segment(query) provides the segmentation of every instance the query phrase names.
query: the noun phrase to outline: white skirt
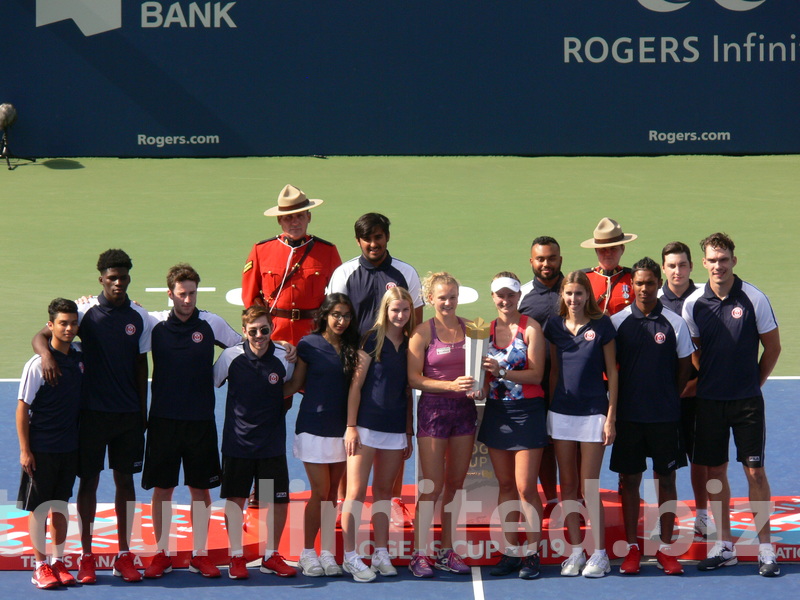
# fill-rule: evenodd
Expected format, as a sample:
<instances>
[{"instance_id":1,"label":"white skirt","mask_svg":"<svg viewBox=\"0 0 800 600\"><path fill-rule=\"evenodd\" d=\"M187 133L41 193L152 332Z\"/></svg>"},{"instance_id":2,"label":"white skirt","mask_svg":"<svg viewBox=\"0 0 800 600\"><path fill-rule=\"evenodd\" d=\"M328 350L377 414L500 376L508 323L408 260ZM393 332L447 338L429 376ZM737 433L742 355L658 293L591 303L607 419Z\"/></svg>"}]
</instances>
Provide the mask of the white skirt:
<instances>
[{"instance_id":1,"label":"white skirt","mask_svg":"<svg viewBox=\"0 0 800 600\"><path fill-rule=\"evenodd\" d=\"M359 435L361 443L366 446L377 449L392 450L404 450L407 446L407 437L405 433L390 433L377 431L362 427L357 426L357 431Z\"/></svg>"},{"instance_id":2,"label":"white skirt","mask_svg":"<svg viewBox=\"0 0 800 600\"><path fill-rule=\"evenodd\" d=\"M547 431L552 439L557 440L584 442L603 442L603 432L606 416L601 414L584 416L566 415L549 411L547 418Z\"/></svg>"},{"instance_id":3,"label":"white skirt","mask_svg":"<svg viewBox=\"0 0 800 600\"><path fill-rule=\"evenodd\" d=\"M343 438L318 436L308 433L301 433L295 435L293 443L293 456L303 462L320 464L346 462L346 453Z\"/></svg>"}]
</instances>

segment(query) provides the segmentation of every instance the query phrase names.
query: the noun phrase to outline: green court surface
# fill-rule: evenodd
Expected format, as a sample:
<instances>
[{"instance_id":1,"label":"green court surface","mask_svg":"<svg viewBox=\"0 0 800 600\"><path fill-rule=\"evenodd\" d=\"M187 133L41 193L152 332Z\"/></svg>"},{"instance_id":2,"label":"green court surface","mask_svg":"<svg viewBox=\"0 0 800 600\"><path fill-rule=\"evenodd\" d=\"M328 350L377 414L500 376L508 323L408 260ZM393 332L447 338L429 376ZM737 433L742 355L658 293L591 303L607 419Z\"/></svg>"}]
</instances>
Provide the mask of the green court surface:
<instances>
[{"instance_id":1,"label":"green court surface","mask_svg":"<svg viewBox=\"0 0 800 600\"><path fill-rule=\"evenodd\" d=\"M561 242L565 271L595 265L593 251L579 248L602 216L612 217L640 238L627 246L623 264L629 265L646 255L659 259L661 246L676 239L687 242L695 253L695 281L705 281L697 241L715 231L726 231L737 242L737 273L769 295L781 326L783 353L774 375L800 375L800 349L794 342L800 333L800 316L793 308L798 276L795 242L800 226L796 197L800 186L800 156L720 157L706 155L650 158L399 157L188 159L49 159L0 173L3 233L0 244L2 343L0 347L0 378L16 378L31 353L30 336L46 322L46 304L57 295L72 298L100 291L95 266L98 253L110 247L124 248L135 261L129 294L149 309L166 308L166 295L144 289L164 286L165 271L175 262L190 261L214 292L201 293L200 307L219 313L235 325L240 309L226 301L226 291L240 287L240 273L251 244L279 232L275 219L261 216L287 182L326 202L314 211L310 231L337 244L345 261L358 253L351 226L359 215L372 210L386 214L392 221L390 251L421 272L447 270L480 293L479 301L460 307L462 317L494 318L487 284L497 271L512 270L525 282L531 275L528 261L530 242L536 235L552 235Z\"/></svg>"}]
</instances>

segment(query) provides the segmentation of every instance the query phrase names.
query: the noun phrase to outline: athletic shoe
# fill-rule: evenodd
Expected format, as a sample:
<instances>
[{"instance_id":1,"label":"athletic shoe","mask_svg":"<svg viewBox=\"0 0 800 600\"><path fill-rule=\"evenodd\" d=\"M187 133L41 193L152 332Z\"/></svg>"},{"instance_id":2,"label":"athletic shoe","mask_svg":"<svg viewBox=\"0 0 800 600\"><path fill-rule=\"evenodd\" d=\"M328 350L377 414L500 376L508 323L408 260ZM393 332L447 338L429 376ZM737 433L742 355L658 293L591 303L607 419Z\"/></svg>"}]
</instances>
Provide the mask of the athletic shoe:
<instances>
[{"instance_id":1,"label":"athletic shoe","mask_svg":"<svg viewBox=\"0 0 800 600\"><path fill-rule=\"evenodd\" d=\"M657 566L664 571L665 574L670 575L682 575L684 572L682 565L678 561L676 557L658 550L656 554Z\"/></svg>"},{"instance_id":2,"label":"athletic shoe","mask_svg":"<svg viewBox=\"0 0 800 600\"><path fill-rule=\"evenodd\" d=\"M535 579L539 577L540 573L540 557L538 552L535 554L526 556L522 558L521 567L519 571L519 578L526 579Z\"/></svg>"},{"instance_id":3,"label":"athletic shoe","mask_svg":"<svg viewBox=\"0 0 800 600\"><path fill-rule=\"evenodd\" d=\"M118 555L114 561L112 571L114 576L120 577L127 582L138 582L142 580L142 575L136 568L133 561L133 556L129 551L121 555Z\"/></svg>"},{"instance_id":4,"label":"athletic shoe","mask_svg":"<svg viewBox=\"0 0 800 600\"><path fill-rule=\"evenodd\" d=\"M584 567L582 574L584 578L599 578L603 577L611 571L610 562L606 553L594 552Z\"/></svg>"},{"instance_id":5,"label":"athletic shoe","mask_svg":"<svg viewBox=\"0 0 800 600\"><path fill-rule=\"evenodd\" d=\"M260 571L267 574L273 573L281 577L293 577L297 575L297 570L286 563L284 557L275 550L268 559L262 559Z\"/></svg>"},{"instance_id":6,"label":"athletic shoe","mask_svg":"<svg viewBox=\"0 0 800 600\"><path fill-rule=\"evenodd\" d=\"M51 569L53 573L59 581L60 584L64 586L72 586L76 585L76 579L68 570L62 560L55 560L51 565Z\"/></svg>"},{"instance_id":7,"label":"athletic shoe","mask_svg":"<svg viewBox=\"0 0 800 600\"><path fill-rule=\"evenodd\" d=\"M422 578L430 578L434 576L432 565L430 558L415 551L413 554L408 566L409 570L415 577Z\"/></svg>"},{"instance_id":8,"label":"athletic shoe","mask_svg":"<svg viewBox=\"0 0 800 600\"><path fill-rule=\"evenodd\" d=\"M766 550L759 550L759 575L766 577L774 577L780 575L780 568L777 562L777 558L774 549L772 548Z\"/></svg>"},{"instance_id":9,"label":"athletic shoe","mask_svg":"<svg viewBox=\"0 0 800 600\"><path fill-rule=\"evenodd\" d=\"M377 577L374 571L364 564L360 557L356 556L351 560L349 561L345 559L343 562L342 567L344 571L353 575L354 581L359 582L371 582Z\"/></svg>"},{"instance_id":10,"label":"athletic shoe","mask_svg":"<svg viewBox=\"0 0 800 600\"><path fill-rule=\"evenodd\" d=\"M707 514L697 514L694 523L694 535L695 541L705 541L707 538L709 522L709 518Z\"/></svg>"},{"instance_id":11,"label":"athletic shoe","mask_svg":"<svg viewBox=\"0 0 800 600\"><path fill-rule=\"evenodd\" d=\"M561 575L563 576L572 577L580 575L582 570L586 564L586 559L582 551L578 554L572 554L564 561L562 563Z\"/></svg>"},{"instance_id":12,"label":"athletic shoe","mask_svg":"<svg viewBox=\"0 0 800 600\"><path fill-rule=\"evenodd\" d=\"M220 570L215 566L208 556L204 555L196 555L191 558L190 563L188 568L190 572L199 573L204 577L211 578L217 578L221 576Z\"/></svg>"},{"instance_id":13,"label":"athletic shoe","mask_svg":"<svg viewBox=\"0 0 800 600\"><path fill-rule=\"evenodd\" d=\"M373 553L371 561L371 569L380 575L390 577L397 576L398 573L396 569L392 564L390 556L386 550L379 550Z\"/></svg>"},{"instance_id":14,"label":"athletic shoe","mask_svg":"<svg viewBox=\"0 0 800 600\"><path fill-rule=\"evenodd\" d=\"M717 541L709 552L707 558L700 561L697 565L698 570L703 571L710 571L721 567L737 565L738 561L734 548L728 549L723 541Z\"/></svg>"},{"instance_id":15,"label":"athletic shoe","mask_svg":"<svg viewBox=\"0 0 800 600\"><path fill-rule=\"evenodd\" d=\"M34 570L31 581L38 589L51 589L60 586L60 582L56 575L53 572L50 565L44 562L41 566Z\"/></svg>"},{"instance_id":16,"label":"athletic shoe","mask_svg":"<svg viewBox=\"0 0 800 600\"><path fill-rule=\"evenodd\" d=\"M334 577L342 576L343 572L341 566L337 564L334 555L329 551L324 550L320 552L319 558L319 562L323 569L325 576Z\"/></svg>"},{"instance_id":17,"label":"athletic shoe","mask_svg":"<svg viewBox=\"0 0 800 600\"><path fill-rule=\"evenodd\" d=\"M630 575L637 574L640 572L641 554L640 548L636 545L630 547L627 555L620 567L620 573Z\"/></svg>"},{"instance_id":18,"label":"athletic shoe","mask_svg":"<svg viewBox=\"0 0 800 600\"><path fill-rule=\"evenodd\" d=\"M522 561L521 558L514 556L509 556L504 554L489 572L490 576L506 576L512 573L519 571L522 565Z\"/></svg>"},{"instance_id":19,"label":"athletic shoe","mask_svg":"<svg viewBox=\"0 0 800 600\"><path fill-rule=\"evenodd\" d=\"M413 522L406 504L400 498L393 498L391 502L390 520L392 525L399 528L407 528L413 526Z\"/></svg>"},{"instance_id":20,"label":"athletic shoe","mask_svg":"<svg viewBox=\"0 0 800 600\"><path fill-rule=\"evenodd\" d=\"M144 570L144 577L150 579L159 578L163 576L163 574L168 573L172 571L172 565L170 557L169 558L163 550L152 557L151 564Z\"/></svg>"},{"instance_id":21,"label":"athletic shoe","mask_svg":"<svg viewBox=\"0 0 800 600\"><path fill-rule=\"evenodd\" d=\"M434 568L459 574L470 574L471 570L469 566L465 564L464 559L452 549L447 549L446 551L438 556L434 564Z\"/></svg>"},{"instance_id":22,"label":"athletic shoe","mask_svg":"<svg viewBox=\"0 0 800 600\"><path fill-rule=\"evenodd\" d=\"M96 583L96 568L94 558L92 554L82 555L79 560L79 566L77 578L78 582L82 584L88 585Z\"/></svg>"},{"instance_id":23,"label":"athletic shoe","mask_svg":"<svg viewBox=\"0 0 800 600\"><path fill-rule=\"evenodd\" d=\"M228 577L231 579L249 579L249 574L246 562L243 556L232 556L228 568Z\"/></svg>"},{"instance_id":24,"label":"athletic shoe","mask_svg":"<svg viewBox=\"0 0 800 600\"><path fill-rule=\"evenodd\" d=\"M325 571L320 562L319 558L316 554L306 555L301 555L298 565L302 574L309 577L319 577L325 575Z\"/></svg>"}]
</instances>

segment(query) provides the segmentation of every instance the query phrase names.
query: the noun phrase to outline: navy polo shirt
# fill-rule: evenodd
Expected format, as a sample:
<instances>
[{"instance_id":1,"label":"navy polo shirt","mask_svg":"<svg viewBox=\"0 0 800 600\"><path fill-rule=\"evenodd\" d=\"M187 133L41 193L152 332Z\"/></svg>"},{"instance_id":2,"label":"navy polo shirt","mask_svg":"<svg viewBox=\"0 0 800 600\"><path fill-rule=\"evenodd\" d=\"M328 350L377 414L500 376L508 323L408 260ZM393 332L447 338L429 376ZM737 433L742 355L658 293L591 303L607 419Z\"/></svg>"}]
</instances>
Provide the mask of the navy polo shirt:
<instances>
[{"instance_id":1,"label":"navy polo shirt","mask_svg":"<svg viewBox=\"0 0 800 600\"><path fill-rule=\"evenodd\" d=\"M296 424L296 433L308 433L323 437L343 437L346 427L349 380L345 375L342 360L332 345L319 334L311 334L302 338L297 347L297 356L307 364L305 392L299 408Z\"/></svg>"},{"instance_id":2,"label":"navy polo shirt","mask_svg":"<svg viewBox=\"0 0 800 600\"><path fill-rule=\"evenodd\" d=\"M215 386L220 387L227 380L228 384L225 416L222 440L222 454L231 457L253 459L271 458L285 455L286 441L283 389L284 381L292 376L293 365L286 361L284 349L270 342L269 348L262 357L257 357L246 342L241 342L222 352L213 369Z\"/></svg>"},{"instance_id":3,"label":"navy polo shirt","mask_svg":"<svg viewBox=\"0 0 800 600\"><path fill-rule=\"evenodd\" d=\"M86 303L78 303L79 330L86 368L82 394L84 409L114 413L141 412L141 404L137 380L136 361L139 354L150 351L152 323L146 310L134 304L127 298L121 306L113 306L102 293Z\"/></svg>"},{"instance_id":4,"label":"navy polo shirt","mask_svg":"<svg viewBox=\"0 0 800 600\"><path fill-rule=\"evenodd\" d=\"M688 287L681 296L675 295L673 291L669 288L668 284L664 284L662 288L659 291L658 297L666 308L681 316L684 303L692 294L694 294L699 287L690 279Z\"/></svg>"},{"instance_id":5,"label":"navy polo shirt","mask_svg":"<svg viewBox=\"0 0 800 600\"><path fill-rule=\"evenodd\" d=\"M617 420L645 423L680 421L681 410L680 395L677 385L678 359L690 356L694 350L688 327L681 317L668 309L659 301L651 313L645 316L634 303L611 317L612 322L617 330L616 345L617 361L619 365L619 389L617 411Z\"/></svg>"},{"instance_id":6,"label":"navy polo shirt","mask_svg":"<svg viewBox=\"0 0 800 600\"><path fill-rule=\"evenodd\" d=\"M557 311L561 285L564 277L562 273L559 273L559 277L552 287L548 287L536 278L522 286L521 291L521 298L517 307L521 313L535 319L542 327L551 316L557 315Z\"/></svg>"},{"instance_id":7,"label":"navy polo shirt","mask_svg":"<svg viewBox=\"0 0 800 600\"><path fill-rule=\"evenodd\" d=\"M761 395L759 365L760 335L777 328L778 324L768 298L758 289L734 275L734 282L729 294L725 299L718 299L707 282L702 291L686 300L682 313L693 338L699 338L700 351L700 365L698 379L697 396L704 399L717 400L731 400L755 397Z\"/></svg>"},{"instance_id":8,"label":"navy polo shirt","mask_svg":"<svg viewBox=\"0 0 800 600\"><path fill-rule=\"evenodd\" d=\"M150 312L150 317L154 323L152 334L152 350L153 370L151 388L150 416L181 420L214 420L215 399L213 373L215 345L228 348L242 341L242 337L228 325L226 321L216 314L195 309L193 315L185 322L176 317L173 311Z\"/></svg>"},{"instance_id":9,"label":"navy polo shirt","mask_svg":"<svg viewBox=\"0 0 800 600\"><path fill-rule=\"evenodd\" d=\"M559 367L558 382L549 409L554 412L566 415L583 416L608 413L608 399L604 380L605 362L603 347L616 338L616 331L609 317L604 315L597 319L592 319L574 335L565 327L564 319L559 316L552 317L545 323L544 336L556 347Z\"/></svg>"},{"instance_id":10,"label":"navy polo shirt","mask_svg":"<svg viewBox=\"0 0 800 600\"><path fill-rule=\"evenodd\" d=\"M399 286L408 290L414 302L414 307L423 306L420 289L420 280L414 268L402 261L392 258L387 251L385 259L377 267L362 256L352 259L339 266L332 275L326 293L346 293L354 306L361 336L374 327L377 310L386 291L392 287Z\"/></svg>"},{"instance_id":11,"label":"navy polo shirt","mask_svg":"<svg viewBox=\"0 0 800 600\"><path fill-rule=\"evenodd\" d=\"M81 403L81 387L84 374L83 356L79 344L72 344L66 355L49 346L49 350L61 371L56 387L46 383L43 377L40 356L34 356L25 365L21 377L18 398L29 405L29 440L31 452L62 453L77 451L79 438L78 422Z\"/></svg>"},{"instance_id":12,"label":"navy polo shirt","mask_svg":"<svg viewBox=\"0 0 800 600\"><path fill-rule=\"evenodd\" d=\"M407 357L408 340L404 337L403 342L398 350L389 339L385 339L381 350L380 361L372 358L362 389L357 419L357 425L376 431L390 433L406 433L408 401L407 390L408 386ZM376 334L372 333L364 344L363 350L372 356L376 345Z\"/></svg>"}]
</instances>

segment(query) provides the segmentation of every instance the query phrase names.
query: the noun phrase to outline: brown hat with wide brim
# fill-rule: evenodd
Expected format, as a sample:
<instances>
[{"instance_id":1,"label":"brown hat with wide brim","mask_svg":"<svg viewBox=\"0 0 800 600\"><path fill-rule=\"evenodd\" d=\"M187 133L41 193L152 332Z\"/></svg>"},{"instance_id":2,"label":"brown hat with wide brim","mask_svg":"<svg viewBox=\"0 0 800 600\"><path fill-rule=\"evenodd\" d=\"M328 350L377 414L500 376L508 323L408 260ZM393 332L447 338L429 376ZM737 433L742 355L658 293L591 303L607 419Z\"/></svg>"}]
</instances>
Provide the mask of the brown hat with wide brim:
<instances>
[{"instance_id":1,"label":"brown hat with wide brim","mask_svg":"<svg viewBox=\"0 0 800 600\"><path fill-rule=\"evenodd\" d=\"M628 243L638 238L637 234L624 234L619 223L612 219L604 217L598 224L593 233L593 238L584 241L579 245L584 248L601 248L614 246Z\"/></svg>"},{"instance_id":2,"label":"brown hat with wide brim","mask_svg":"<svg viewBox=\"0 0 800 600\"><path fill-rule=\"evenodd\" d=\"M309 210L322 204L324 201L320 199L309 199L303 191L288 183L281 191L278 197L278 204L264 212L264 216L279 216L292 214Z\"/></svg>"}]
</instances>

